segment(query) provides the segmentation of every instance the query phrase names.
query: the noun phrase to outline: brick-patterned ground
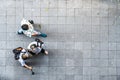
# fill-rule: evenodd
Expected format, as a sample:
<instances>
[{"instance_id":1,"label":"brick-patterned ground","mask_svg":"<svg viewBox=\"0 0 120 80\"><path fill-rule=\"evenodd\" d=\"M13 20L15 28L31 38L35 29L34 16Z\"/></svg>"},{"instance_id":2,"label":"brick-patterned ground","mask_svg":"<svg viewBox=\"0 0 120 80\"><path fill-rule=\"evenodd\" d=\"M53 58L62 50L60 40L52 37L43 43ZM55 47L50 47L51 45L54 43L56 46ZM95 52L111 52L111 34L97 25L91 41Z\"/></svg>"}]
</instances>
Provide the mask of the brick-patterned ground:
<instances>
[{"instance_id":1,"label":"brick-patterned ground","mask_svg":"<svg viewBox=\"0 0 120 80\"><path fill-rule=\"evenodd\" d=\"M0 51L0 80L120 80L120 4L119 0L0 0L0 46L1 44ZM29 43L35 39L33 38L29 38L25 36L21 35L17 35L16 32L19 29L22 18L31 19L37 24L41 24L42 28L42 32L48 33L48 38L40 38L46 43L46 47L49 52L49 56L41 55L32 59L28 60L29 64L33 66L33 70L37 73L32 77L29 70L22 68L18 62L14 60L13 56L12 49L19 46L26 48Z\"/></svg>"}]
</instances>

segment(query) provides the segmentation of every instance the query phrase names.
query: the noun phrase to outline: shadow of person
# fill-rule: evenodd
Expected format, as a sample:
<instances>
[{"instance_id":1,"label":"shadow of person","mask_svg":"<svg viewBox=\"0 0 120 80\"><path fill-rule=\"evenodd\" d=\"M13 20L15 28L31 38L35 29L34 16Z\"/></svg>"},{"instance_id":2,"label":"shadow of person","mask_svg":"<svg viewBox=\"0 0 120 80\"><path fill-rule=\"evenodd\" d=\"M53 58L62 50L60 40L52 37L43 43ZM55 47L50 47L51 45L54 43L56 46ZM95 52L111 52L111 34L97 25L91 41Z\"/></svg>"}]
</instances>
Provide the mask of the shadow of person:
<instances>
[{"instance_id":1,"label":"shadow of person","mask_svg":"<svg viewBox=\"0 0 120 80\"><path fill-rule=\"evenodd\" d=\"M27 60L26 63L27 64L31 66L36 67L37 65L37 67L42 65L46 63L46 58L48 61L48 56L44 55L46 54L41 53L41 54L36 55Z\"/></svg>"}]
</instances>

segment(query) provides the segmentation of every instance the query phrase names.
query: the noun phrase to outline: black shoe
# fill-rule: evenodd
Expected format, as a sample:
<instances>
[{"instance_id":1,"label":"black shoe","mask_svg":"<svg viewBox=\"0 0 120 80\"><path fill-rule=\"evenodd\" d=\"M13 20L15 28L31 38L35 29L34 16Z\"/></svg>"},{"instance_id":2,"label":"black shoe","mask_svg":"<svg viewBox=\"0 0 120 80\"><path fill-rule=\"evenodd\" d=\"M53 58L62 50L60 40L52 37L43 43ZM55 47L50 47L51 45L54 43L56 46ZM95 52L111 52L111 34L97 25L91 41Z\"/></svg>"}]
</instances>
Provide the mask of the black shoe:
<instances>
[{"instance_id":1,"label":"black shoe","mask_svg":"<svg viewBox=\"0 0 120 80\"><path fill-rule=\"evenodd\" d=\"M27 20L32 24L34 24L34 21L32 20Z\"/></svg>"}]
</instances>

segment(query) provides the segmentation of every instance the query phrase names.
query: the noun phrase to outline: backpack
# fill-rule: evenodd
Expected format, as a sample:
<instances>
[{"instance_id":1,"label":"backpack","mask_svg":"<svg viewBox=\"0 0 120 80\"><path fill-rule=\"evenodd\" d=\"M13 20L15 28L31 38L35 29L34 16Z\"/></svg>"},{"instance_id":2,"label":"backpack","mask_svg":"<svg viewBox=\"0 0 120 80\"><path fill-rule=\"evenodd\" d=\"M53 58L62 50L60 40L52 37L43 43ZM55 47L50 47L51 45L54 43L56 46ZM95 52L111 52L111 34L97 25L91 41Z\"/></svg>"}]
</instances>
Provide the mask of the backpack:
<instances>
[{"instance_id":1,"label":"backpack","mask_svg":"<svg viewBox=\"0 0 120 80\"><path fill-rule=\"evenodd\" d=\"M42 47L42 43L43 44L45 43L40 40L41 39L36 38L35 41L37 42L37 47L38 47ZM40 46L38 44L39 42L40 44Z\"/></svg>"},{"instance_id":2,"label":"backpack","mask_svg":"<svg viewBox=\"0 0 120 80\"><path fill-rule=\"evenodd\" d=\"M13 49L14 57L15 60L17 60L19 59L19 57L21 50L17 50L20 48L21 48L23 47L20 47Z\"/></svg>"}]
</instances>

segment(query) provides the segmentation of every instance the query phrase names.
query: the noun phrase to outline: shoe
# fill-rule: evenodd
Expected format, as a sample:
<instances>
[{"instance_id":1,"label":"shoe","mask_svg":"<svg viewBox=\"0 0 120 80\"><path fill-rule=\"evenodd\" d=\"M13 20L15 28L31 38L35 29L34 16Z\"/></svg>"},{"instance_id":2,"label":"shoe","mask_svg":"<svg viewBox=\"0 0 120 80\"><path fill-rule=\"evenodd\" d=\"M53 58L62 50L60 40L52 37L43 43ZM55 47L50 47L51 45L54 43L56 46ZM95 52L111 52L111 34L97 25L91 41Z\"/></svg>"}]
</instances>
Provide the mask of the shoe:
<instances>
[{"instance_id":1,"label":"shoe","mask_svg":"<svg viewBox=\"0 0 120 80\"><path fill-rule=\"evenodd\" d=\"M19 33L19 35L24 33L22 32L17 32L18 35Z\"/></svg>"},{"instance_id":2,"label":"shoe","mask_svg":"<svg viewBox=\"0 0 120 80\"><path fill-rule=\"evenodd\" d=\"M41 33L40 36L45 38L46 36L47 38L47 35L43 33Z\"/></svg>"}]
</instances>

